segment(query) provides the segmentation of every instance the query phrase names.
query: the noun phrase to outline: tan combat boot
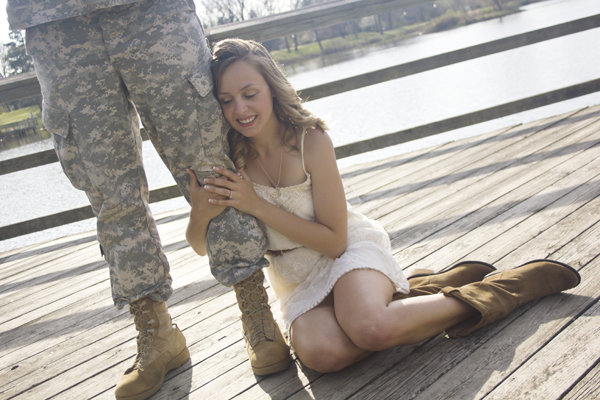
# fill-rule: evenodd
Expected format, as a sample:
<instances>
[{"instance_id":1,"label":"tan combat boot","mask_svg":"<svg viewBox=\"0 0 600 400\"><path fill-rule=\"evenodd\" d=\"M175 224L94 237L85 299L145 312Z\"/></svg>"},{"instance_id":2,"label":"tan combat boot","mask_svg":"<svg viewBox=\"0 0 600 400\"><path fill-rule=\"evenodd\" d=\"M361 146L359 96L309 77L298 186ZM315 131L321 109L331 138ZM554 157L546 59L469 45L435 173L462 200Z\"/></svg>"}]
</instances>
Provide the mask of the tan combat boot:
<instances>
[{"instance_id":1,"label":"tan combat boot","mask_svg":"<svg viewBox=\"0 0 600 400\"><path fill-rule=\"evenodd\" d=\"M134 315L135 326L139 333L137 339L137 354L134 363L120 379L116 387L115 396L117 400L139 400L146 399L159 390L168 371L184 364L190 357L184 336L176 325L172 324L165 302L156 302L148 298L144 298L130 304L130 313Z\"/></svg>"},{"instance_id":2,"label":"tan combat boot","mask_svg":"<svg viewBox=\"0 0 600 400\"><path fill-rule=\"evenodd\" d=\"M264 275L262 270L258 270L245 280L234 286L238 304L242 313L241 317L244 337L251 366L254 374L261 376L276 373L284 370L289 367L291 360L289 349L277 324L274 320L268 301L268 296L264 286Z\"/></svg>"},{"instance_id":3,"label":"tan combat boot","mask_svg":"<svg viewBox=\"0 0 600 400\"><path fill-rule=\"evenodd\" d=\"M580 276L578 272L568 265L553 260L534 260L512 269L496 272L486 275L482 281L472 283L459 287L446 287L442 291L445 295L453 297L472 307L477 313L472 317L446 330L448 337L463 337L506 316L515 309L528 302L551 294L555 294L574 287L580 283Z\"/></svg>"}]
</instances>

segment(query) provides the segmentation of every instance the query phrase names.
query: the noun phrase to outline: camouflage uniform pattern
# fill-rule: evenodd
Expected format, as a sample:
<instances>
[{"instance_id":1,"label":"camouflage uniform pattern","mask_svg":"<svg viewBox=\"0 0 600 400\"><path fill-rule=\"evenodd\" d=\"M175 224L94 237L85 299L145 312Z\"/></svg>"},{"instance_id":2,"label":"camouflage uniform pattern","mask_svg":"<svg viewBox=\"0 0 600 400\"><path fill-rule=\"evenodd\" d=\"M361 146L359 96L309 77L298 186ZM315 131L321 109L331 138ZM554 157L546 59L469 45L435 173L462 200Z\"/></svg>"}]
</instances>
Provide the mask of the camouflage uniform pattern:
<instances>
[{"instance_id":1,"label":"camouflage uniform pattern","mask_svg":"<svg viewBox=\"0 0 600 400\"><path fill-rule=\"evenodd\" d=\"M8 19L12 30L23 29L49 22L88 14L94 11L111 7L138 2L139 0L32 0L8 0L7 9Z\"/></svg>"},{"instance_id":2,"label":"camouflage uniform pattern","mask_svg":"<svg viewBox=\"0 0 600 400\"><path fill-rule=\"evenodd\" d=\"M43 122L53 136L56 150L64 171L75 187L86 192L97 218L98 238L109 264L113 299L119 308L146 295L157 301L165 301L172 293L169 265L161 245L155 222L148 207L148 188L142 161L138 114L151 140L189 202L187 167L191 167L201 179L209 174L213 165L233 166L227 155L226 127L218 103L213 96L209 62L211 54L193 7L186 0L144 0L139 2L98 11L85 15L51 22L28 28L26 34L26 46L33 59L43 93ZM216 279L226 285L235 284L269 263L263 258L267 240L255 219L234 209L228 209L212 221L209 228L208 247L211 270Z\"/></svg>"}]
</instances>

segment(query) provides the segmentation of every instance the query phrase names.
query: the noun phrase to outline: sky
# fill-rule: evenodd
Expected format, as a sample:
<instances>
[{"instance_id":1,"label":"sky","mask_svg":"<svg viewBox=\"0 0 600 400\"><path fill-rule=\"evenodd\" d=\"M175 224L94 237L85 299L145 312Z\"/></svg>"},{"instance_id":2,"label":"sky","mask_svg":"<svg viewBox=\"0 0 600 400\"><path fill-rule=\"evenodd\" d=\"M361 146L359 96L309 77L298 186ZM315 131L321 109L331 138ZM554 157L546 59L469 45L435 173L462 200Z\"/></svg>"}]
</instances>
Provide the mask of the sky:
<instances>
[{"instance_id":1,"label":"sky","mask_svg":"<svg viewBox=\"0 0 600 400\"><path fill-rule=\"evenodd\" d=\"M5 43L9 41L9 35L8 37L9 29L6 13L6 1L8 0L0 0L0 43Z\"/></svg>"}]
</instances>

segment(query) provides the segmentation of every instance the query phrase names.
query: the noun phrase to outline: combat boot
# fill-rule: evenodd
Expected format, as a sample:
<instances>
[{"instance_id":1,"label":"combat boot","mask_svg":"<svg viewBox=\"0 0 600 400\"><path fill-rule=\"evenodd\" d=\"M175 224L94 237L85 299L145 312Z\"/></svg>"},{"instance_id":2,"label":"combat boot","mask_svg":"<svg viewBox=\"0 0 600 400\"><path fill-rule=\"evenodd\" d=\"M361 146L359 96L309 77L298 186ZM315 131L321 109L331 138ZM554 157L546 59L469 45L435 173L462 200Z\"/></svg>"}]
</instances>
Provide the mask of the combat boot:
<instances>
[{"instance_id":1,"label":"combat boot","mask_svg":"<svg viewBox=\"0 0 600 400\"><path fill-rule=\"evenodd\" d=\"M243 281L234 285L238 305L242 313L241 317L244 337L251 366L253 373L260 376L276 373L284 370L289 367L291 360L289 348L278 326L273 317L268 301L268 296L264 286L264 275L262 270L258 270L249 277Z\"/></svg>"},{"instance_id":2,"label":"combat boot","mask_svg":"<svg viewBox=\"0 0 600 400\"><path fill-rule=\"evenodd\" d=\"M146 297L130 304L130 312L134 317L135 325L138 332L137 341L137 353L136 358L132 366L126 370L116 386L115 394L116 400L139 400L146 399L159 390L168 371L184 364L190 357L185 338L177 326L172 324L165 302L156 302Z\"/></svg>"}]
</instances>

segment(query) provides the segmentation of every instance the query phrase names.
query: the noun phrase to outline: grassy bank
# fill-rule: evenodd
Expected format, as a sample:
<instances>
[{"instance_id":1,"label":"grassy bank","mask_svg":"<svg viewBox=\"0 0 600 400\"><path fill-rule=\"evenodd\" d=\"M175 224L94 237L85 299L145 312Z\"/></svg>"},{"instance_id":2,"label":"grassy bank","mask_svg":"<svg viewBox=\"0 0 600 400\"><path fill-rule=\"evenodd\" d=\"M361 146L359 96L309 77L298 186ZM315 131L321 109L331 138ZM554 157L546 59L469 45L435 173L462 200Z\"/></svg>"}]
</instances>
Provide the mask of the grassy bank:
<instances>
[{"instance_id":1,"label":"grassy bank","mask_svg":"<svg viewBox=\"0 0 600 400\"><path fill-rule=\"evenodd\" d=\"M36 119L41 120L41 112L38 106L32 106L9 112L0 113L0 126L19 122L30 118L30 114L33 114Z\"/></svg>"},{"instance_id":2,"label":"grassy bank","mask_svg":"<svg viewBox=\"0 0 600 400\"><path fill-rule=\"evenodd\" d=\"M518 12L521 2L512 2L505 5L505 9L500 11L487 7L467 12L449 11L438 17L422 23L403 26L393 29L387 30L382 33L366 31L347 35L343 38L338 37L321 41L322 50L317 42L299 45L297 50L276 50L271 53L274 59L283 65L291 65L319 57L323 55L336 53L348 50L373 46L381 46L392 45L405 39L423 34L443 31L470 24L500 17Z\"/></svg>"}]
</instances>

